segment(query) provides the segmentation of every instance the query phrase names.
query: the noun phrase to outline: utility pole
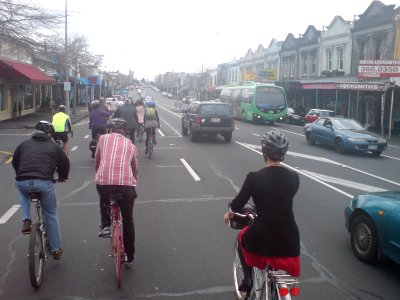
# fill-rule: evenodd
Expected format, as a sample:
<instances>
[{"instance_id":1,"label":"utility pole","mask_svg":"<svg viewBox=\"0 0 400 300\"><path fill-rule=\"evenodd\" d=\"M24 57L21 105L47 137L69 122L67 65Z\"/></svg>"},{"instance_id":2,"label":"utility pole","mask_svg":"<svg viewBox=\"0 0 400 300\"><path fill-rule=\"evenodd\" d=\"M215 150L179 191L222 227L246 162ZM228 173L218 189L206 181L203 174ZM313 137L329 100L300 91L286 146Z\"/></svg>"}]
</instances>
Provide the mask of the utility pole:
<instances>
[{"instance_id":1,"label":"utility pole","mask_svg":"<svg viewBox=\"0 0 400 300\"><path fill-rule=\"evenodd\" d=\"M66 104L65 102L66 108L66 112L69 116L70 112L70 108L69 93L70 89L69 78L69 69L68 50L68 40L67 21L67 0L65 0L65 50L64 48L65 56L65 79L64 84L65 98Z\"/></svg>"}]
</instances>

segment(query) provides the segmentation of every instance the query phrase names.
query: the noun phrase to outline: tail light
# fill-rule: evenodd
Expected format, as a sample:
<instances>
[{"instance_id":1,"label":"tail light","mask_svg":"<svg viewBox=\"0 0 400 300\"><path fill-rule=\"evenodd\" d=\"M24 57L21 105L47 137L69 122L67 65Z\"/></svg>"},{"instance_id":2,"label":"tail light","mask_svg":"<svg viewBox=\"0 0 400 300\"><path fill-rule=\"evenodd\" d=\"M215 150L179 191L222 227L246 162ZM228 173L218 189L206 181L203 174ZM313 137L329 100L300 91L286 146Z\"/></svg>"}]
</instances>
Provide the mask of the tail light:
<instances>
[{"instance_id":1,"label":"tail light","mask_svg":"<svg viewBox=\"0 0 400 300\"><path fill-rule=\"evenodd\" d=\"M195 116L194 121L195 124L200 124L201 122L201 117L199 116Z\"/></svg>"},{"instance_id":2,"label":"tail light","mask_svg":"<svg viewBox=\"0 0 400 300\"><path fill-rule=\"evenodd\" d=\"M284 297L285 296L289 293L289 292L288 288L284 287L280 287L282 288L279 288L279 292L280 296Z\"/></svg>"},{"instance_id":3,"label":"tail light","mask_svg":"<svg viewBox=\"0 0 400 300\"><path fill-rule=\"evenodd\" d=\"M290 291L291 296L298 296L300 293L299 287L295 286L291 288Z\"/></svg>"}]
</instances>

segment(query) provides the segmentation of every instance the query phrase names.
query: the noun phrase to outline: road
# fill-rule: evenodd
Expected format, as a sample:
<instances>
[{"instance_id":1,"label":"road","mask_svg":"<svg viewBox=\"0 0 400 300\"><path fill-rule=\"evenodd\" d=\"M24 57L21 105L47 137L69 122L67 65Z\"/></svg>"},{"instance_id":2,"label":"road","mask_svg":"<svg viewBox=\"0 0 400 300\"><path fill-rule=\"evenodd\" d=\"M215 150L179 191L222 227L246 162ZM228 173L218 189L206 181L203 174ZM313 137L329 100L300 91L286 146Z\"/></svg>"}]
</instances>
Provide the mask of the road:
<instances>
[{"instance_id":1,"label":"road","mask_svg":"<svg viewBox=\"0 0 400 300\"><path fill-rule=\"evenodd\" d=\"M299 299L398 299L400 294L400 267L392 262L367 265L356 259L352 252L348 235L344 226L344 209L355 194L373 190L399 189L400 148L391 147L380 157L365 155L341 155L328 148L307 145L301 127L284 124L256 125L237 121L231 144L225 143L222 137L205 137L194 143L181 135L180 109L177 101L162 97L160 93L148 90L156 99L161 122L157 145L150 161L144 154L144 143L138 143L140 165L138 195L134 209L136 232L136 257L133 269L123 270L122 289L117 289L113 260L108 257L109 240L97 238L100 220L98 198L93 180L95 168L88 148L90 133L85 119L74 125L74 135L70 144L71 173L69 182L56 185L65 254L60 261L49 260L45 266L45 279L42 287L36 292L29 284L27 255L28 249L28 237L21 235L20 210L11 215L0 227L1 244L0 249L0 299L233 299L232 260L233 243L236 232L224 226L223 215L229 202L236 195L248 172L262 168L263 162L260 150L260 138L268 129L277 128L286 133L290 141L290 150L283 163L300 173L300 189L295 198L294 210L301 236L301 257L302 269ZM18 202L14 184L14 174L9 160L3 160L0 166L2 198L0 205L0 217ZM29 136L30 130L16 130L0 131L1 149L12 149Z\"/></svg>"}]
</instances>

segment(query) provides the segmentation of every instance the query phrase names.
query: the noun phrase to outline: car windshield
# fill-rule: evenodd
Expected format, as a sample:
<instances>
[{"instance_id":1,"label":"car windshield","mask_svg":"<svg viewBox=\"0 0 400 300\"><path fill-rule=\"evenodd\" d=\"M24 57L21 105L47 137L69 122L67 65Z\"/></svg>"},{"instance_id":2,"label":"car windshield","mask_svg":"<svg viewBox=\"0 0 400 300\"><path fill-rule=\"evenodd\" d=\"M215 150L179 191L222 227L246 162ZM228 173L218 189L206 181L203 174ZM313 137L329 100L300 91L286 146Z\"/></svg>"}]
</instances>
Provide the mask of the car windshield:
<instances>
[{"instance_id":1,"label":"car windshield","mask_svg":"<svg viewBox=\"0 0 400 300\"><path fill-rule=\"evenodd\" d=\"M345 130L365 130L365 128L358 122L354 120L350 119L334 119L336 120L332 120L333 124L336 129Z\"/></svg>"},{"instance_id":2,"label":"car windshield","mask_svg":"<svg viewBox=\"0 0 400 300\"><path fill-rule=\"evenodd\" d=\"M320 111L320 116L323 117L330 117L334 116L334 112L332 111Z\"/></svg>"},{"instance_id":3,"label":"car windshield","mask_svg":"<svg viewBox=\"0 0 400 300\"><path fill-rule=\"evenodd\" d=\"M258 87L256 91L256 96L255 100L257 106L263 106L272 107L283 106L286 104L285 101L285 97L284 93L281 89L274 87Z\"/></svg>"},{"instance_id":4,"label":"car windshield","mask_svg":"<svg viewBox=\"0 0 400 300\"><path fill-rule=\"evenodd\" d=\"M207 104L205 104L200 106L200 113L204 115L230 115L231 113L229 107L226 105Z\"/></svg>"}]
</instances>

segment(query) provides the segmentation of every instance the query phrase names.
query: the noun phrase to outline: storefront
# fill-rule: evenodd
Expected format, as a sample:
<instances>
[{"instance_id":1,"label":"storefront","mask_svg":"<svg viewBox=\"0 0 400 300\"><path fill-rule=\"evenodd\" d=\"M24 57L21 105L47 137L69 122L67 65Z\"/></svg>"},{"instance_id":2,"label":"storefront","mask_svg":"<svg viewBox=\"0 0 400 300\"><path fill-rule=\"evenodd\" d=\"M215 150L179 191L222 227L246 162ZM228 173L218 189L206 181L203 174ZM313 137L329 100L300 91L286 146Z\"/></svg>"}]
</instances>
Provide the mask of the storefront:
<instances>
[{"instance_id":1,"label":"storefront","mask_svg":"<svg viewBox=\"0 0 400 300\"><path fill-rule=\"evenodd\" d=\"M47 101L51 101L51 87L56 81L35 66L21 62L8 59L0 58L0 120L4 120L19 117L36 111L39 106ZM43 84L45 88L41 88Z\"/></svg>"}]
</instances>

